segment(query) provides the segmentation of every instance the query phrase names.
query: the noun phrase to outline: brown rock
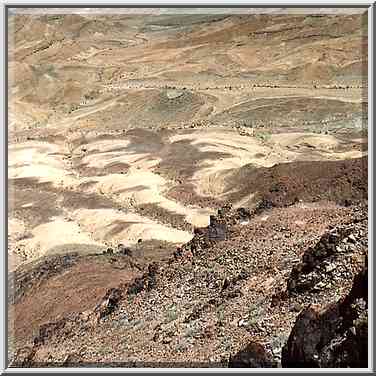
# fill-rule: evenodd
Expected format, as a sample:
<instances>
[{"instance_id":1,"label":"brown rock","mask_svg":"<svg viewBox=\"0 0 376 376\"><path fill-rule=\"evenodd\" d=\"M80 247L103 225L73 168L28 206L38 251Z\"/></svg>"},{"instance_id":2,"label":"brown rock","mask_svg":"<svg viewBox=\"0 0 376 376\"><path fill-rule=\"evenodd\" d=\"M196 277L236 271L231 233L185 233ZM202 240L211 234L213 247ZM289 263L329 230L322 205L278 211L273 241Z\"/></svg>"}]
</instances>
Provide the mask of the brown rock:
<instances>
[{"instance_id":1,"label":"brown rock","mask_svg":"<svg viewBox=\"0 0 376 376\"><path fill-rule=\"evenodd\" d=\"M260 344L256 342L250 342L245 348L237 353L229 359L229 368L270 368L274 367L274 363L271 356L266 351L264 347Z\"/></svg>"}]
</instances>

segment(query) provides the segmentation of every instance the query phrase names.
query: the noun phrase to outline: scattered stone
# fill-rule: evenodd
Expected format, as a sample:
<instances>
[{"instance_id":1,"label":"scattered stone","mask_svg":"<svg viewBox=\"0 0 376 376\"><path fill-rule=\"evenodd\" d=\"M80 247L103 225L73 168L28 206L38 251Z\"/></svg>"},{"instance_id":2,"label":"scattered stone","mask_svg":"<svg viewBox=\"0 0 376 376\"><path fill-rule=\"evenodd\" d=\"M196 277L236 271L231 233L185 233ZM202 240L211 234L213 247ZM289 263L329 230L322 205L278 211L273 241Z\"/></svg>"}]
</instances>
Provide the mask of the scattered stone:
<instances>
[{"instance_id":1,"label":"scattered stone","mask_svg":"<svg viewBox=\"0 0 376 376\"><path fill-rule=\"evenodd\" d=\"M293 303L290 309L291 311L300 312L302 309L303 308L301 304L296 302L294 303Z\"/></svg>"},{"instance_id":2,"label":"scattered stone","mask_svg":"<svg viewBox=\"0 0 376 376\"><path fill-rule=\"evenodd\" d=\"M76 353L71 353L66 356L63 362L63 366L66 367L75 367L79 364L82 363L82 360L80 355Z\"/></svg>"},{"instance_id":3,"label":"scattered stone","mask_svg":"<svg viewBox=\"0 0 376 376\"><path fill-rule=\"evenodd\" d=\"M351 243L356 244L357 241L354 235L352 234L351 233L348 237L348 239Z\"/></svg>"},{"instance_id":4,"label":"scattered stone","mask_svg":"<svg viewBox=\"0 0 376 376\"><path fill-rule=\"evenodd\" d=\"M35 355L36 351L36 347L23 347L16 352L14 360L11 366L20 368L21 367L31 367L33 363L33 359Z\"/></svg>"},{"instance_id":5,"label":"scattered stone","mask_svg":"<svg viewBox=\"0 0 376 376\"><path fill-rule=\"evenodd\" d=\"M224 280L222 287L222 290L224 290L229 287L231 283L229 278L227 276Z\"/></svg>"},{"instance_id":6,"label":"scattered stone","mask_svg":"<svg viewBox=\"0 0 376 376\"><path fill-rule=\"evenodd\" d=\"M158 265L155 263L153 263L148 266L148 268L147 272L142 275L141 277L137 277L132 284L128 287L127 292L128 296L129 295L137 294L144 290L150 290L155 287L156 283L156 278L158 270Z\"/></svg>"},{"instance_id":7,"label":"scattered stone","mask_svg":"<svg viewBox=\"0 0 376 376\"><path fill-rule=\"evenodd\" d=\"M238 326L241 327L246 326L247 324L247 320L243 319L240 319L238 322Z\"/></svg>"},{"instance_id":8,"label":"scattered stone","mask_svg":"<svg viewBox=\"0 0 376 376\"><path fill-rule=\"evenodd\" d=\"M325 266L325 268L326 272L330 272L336 269L337 266L333 263L331 264L329 264Z\"/></svg>"}]
</instances>

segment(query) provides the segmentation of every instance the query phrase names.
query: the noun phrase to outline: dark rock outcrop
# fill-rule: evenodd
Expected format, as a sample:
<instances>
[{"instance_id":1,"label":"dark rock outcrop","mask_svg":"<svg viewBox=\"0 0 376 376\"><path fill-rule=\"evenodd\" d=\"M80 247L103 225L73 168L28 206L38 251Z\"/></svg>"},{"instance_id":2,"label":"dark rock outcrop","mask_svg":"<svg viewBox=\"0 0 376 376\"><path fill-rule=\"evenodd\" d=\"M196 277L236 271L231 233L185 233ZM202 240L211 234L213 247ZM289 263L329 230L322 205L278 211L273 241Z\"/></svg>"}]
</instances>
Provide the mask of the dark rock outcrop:
<instances>
[{"instance_id":1,"label":"dark rock outcrop","mask_svg":"<svg viewBox=\"0 0 376 376\"><path fill-rule=\"evenodd\" d=\"M174 259L194 256L199 254L213 246L216 242L225 240L229 238L229 231L230 225L236 222L236 219L232 210L232 205L226 205L219 209L217 215L211 215L208 227L198 228L194 228L194 237L187 243L183 246L178 248L174 253Z\"/></svg>"},{"instance_id":2,"label":"dark rock outcrop","mask_svg":"<svg viewBox=\"0 0 376 376\"><path fill-rule=\"evenodd\" d=\"M107 291L107 292L100 303L98 304L94 310L94 313L96 313L99 320L109 315L113 312L114 312L118 305L122 297L122 290L118 288L113 288Z\"/></svg>"},{"instance_id":3,"label":"dark rock outcrop","mask_svg":"<svg viewBox=\"0 0 376 376\"><path fill-rule=\"evenodd\" d=\"M135 278L135 279L132 284L128 287L127 291L128 295L138 294L139 293L144 290L150 290L156 285L157 279L158 267L157 263L153 263L148 266L148 270L142 276Z\"/></svg>"},{"instance_id":4,"label":"dark rock outcrop","mask_svg":"<svg viewBox=\"0 0 376 376\"><path fill-rule=\"evenodd\" d=\"M287 291L291 294L308 292L312 290L319 290L329 283L331 279L335 278L341 268L346 266L346 254L352 254L361 250L366 250L367 246L367 237L364 236L367 231L368 222L365 220L358 223L351 223L346 225L338 226L326 232L314 246L307 249L302 257L302 262L294 266L287 282Z\"/></svg>"},{"instance_id":5,"label":"dark rock outcrop","mask_svg":"<svg viewBox=\"0 0 376 376\"><path fill-rule=\"evenodd\" d=\"M310 368L344 368L349 367L362 368L368 366L368 321L367 317L368 275L367 266L354 279L352 288L349 294L336 303L331 304L323 309L317 306L312 305L301 312L297 319L287 342L282 352L282 366L289 368L299 367Z\"/></svg>"}]
</instances>

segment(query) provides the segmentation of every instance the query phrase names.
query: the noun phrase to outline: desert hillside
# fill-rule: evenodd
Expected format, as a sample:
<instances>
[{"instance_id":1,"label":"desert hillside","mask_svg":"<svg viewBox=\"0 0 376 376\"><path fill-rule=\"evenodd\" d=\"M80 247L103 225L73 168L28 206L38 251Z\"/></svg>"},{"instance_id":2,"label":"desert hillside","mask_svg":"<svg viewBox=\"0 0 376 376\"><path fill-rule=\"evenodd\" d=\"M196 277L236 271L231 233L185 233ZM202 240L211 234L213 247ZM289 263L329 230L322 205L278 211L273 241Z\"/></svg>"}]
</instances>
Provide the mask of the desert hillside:
<instances>
[{"instance_id":1,"label":"desert hillside","mask_svg":"<svg viewBox=\"0 0 376 376\"><path fill-rule=\"evenodd\" d=\"M365 344L366 307L353 311L354 302L364 296L368 234L367 129L367 15L360 12L343 14L267 12L260 14L183 14L168 12L102 14L96 11L71 14L50 11L45 14L18 11L9 15L8 245L10 280L10 359L16 366L84 365L266 367L364 367L366 354L350 354L348 348ZM303 341L311 327L322 336L308 344ZM319 325L322 320L333 320L332 329Z\"/></svg>"}]
</instances>

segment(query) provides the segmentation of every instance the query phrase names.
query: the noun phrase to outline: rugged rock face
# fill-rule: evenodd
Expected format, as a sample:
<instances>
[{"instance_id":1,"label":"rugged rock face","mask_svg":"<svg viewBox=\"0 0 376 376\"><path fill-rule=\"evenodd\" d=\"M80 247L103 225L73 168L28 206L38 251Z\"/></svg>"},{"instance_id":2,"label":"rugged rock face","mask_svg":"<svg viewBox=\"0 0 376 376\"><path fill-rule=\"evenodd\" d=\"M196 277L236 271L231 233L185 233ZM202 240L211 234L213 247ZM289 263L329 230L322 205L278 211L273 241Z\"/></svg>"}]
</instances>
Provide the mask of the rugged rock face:
<instances>
[{"instance_id":1,"label":"rugged rock face","mask_svg":"<svg viewBox=\"0 0 376 376\"><path fill-rule=\"evenodd\" d=\"M32 360L35 355L36 349L33 347L23 347L16 352L15 356L15 360L12 366L17 367L31 367L33 363Z\"/></svg>"},{"instance_id":2,"label":"rugged rock face","mask_svg":"<svg viewBox=\"0 0 376 376\"><path fill-rule=\"evenodd\" d=\"M195 255L199 255L200 253L214 245L218 241L222 241L227 239L229 235L229 229L230 225L240 220L241 216L239 215L235 217L233 214L231 204L218 209L217 215L211 215L209 226L202 228L194 228L194 236L191 241L176 250L174 254L175 259L181 257L191 257Z\"/></svg>"},{"instance_id":3,"label":"rugged rock face","mask_svg":"<svg viewBox=\"0 0 376 376\"><path fill-rule=\"evenodd\" d=\"M158 271L158 267L157 263L152 263L152 264L148 266L148 270L141 276L136 278L130 286L128 287L127 292L129 295L136 294L144 290L149 290L153 288L155 286L156 282L156 276Z\"/></svg>"},{"instance_id":4,"label":"rugged rock face","mask_svg":"<svg viewBox=\"0 0 376 376\"><path fill-rule=\"evenodd\" d=\"M271 167L256 168L252 165L245 165L232 176L231 184L237 182L237 197L252 193L260 200L255 209L259 213L266 209L277 207L293 205L300 201L307 202L317 202L321 200L329 200L344 206L362 202L367 196L367 190L368 156L342 161L325 161L318 163L310 161L300 161L285 163L278 163Z\"/></svg>"},{"instance_id":5,"label":"rugged rock face","mask_svg":"<svg viewBox=\"0 0 376 376\"><path fill-rule=\"evenodd\" d=\"M39 326L39 332L28 347L19 347L12 366L32 367L69 365L83 367L100 362L117 366L127 361L126 366L155 366L157 362L190 366L215 366L237 368L310 367L364 367L367 361L367 270L358 274L367 246L367 221L361 206L345 208L334 205L330 208L315 207L310 211L298 204L294 207L265 209L260 216L245 208L233 209L229 206L219 209L216 216L211 216L209 227L196 229L192 240L179 248L166 262L153 262L142 267L129 282L116 284L100 297L91 308ZM137 263L136 255L101 255L104 260L119 257L125 265ZM318 277L312 287L303 282L315 271ZM300 224L302 219L310 223L309 237ZM283 297L274 304L277 291L282 291ZM304 288L291 288L291 281ZM314 287L321 282L325 283L323 288ZM303 253L301 263L296 256ZM124 264L114 262L114 266L120 267ZM291 268L299 272L291 274ZM310 238L315 230L315 239Z\"/></svg>"},{"instance_id":6,"label":"rugged rock face","mask_svg":"<svg viewBox=\"0 0 376 376\"><path fill-rule=\"evenodd\" d=\"M113 288L108 291L102 300L97 306L94 311L97 315L98 319L99 320L107 316L113 312L117 307L119 302L122 297L122 290L118 288Z\"/></svg>"},{"instance_id":7,"label":"rugged rock face","mask_svg":"<svg viewBox=\"0 0 376 376\"><path fill-rule=\"evenodd\" d=\"M302 262L293 267L292 271L287 283L287 289L290 294L301 293L312 291L316 291L329 286L334 279L341 278L341 274L346 272L343 267L347 262L347 258L351 256L360 254L367 248L367 239L364 235L366 231L367 223L367 218L360 218L355 221L348 224L336 227L327 231L313 247L309 247L302 256Z\"/></svg>"},{"instance_id":8,"label":"rugged rock face","mask_svg":"<svg viewBox=\"0 0 376 376\"><path fill-rule=\"evenodd\" d=\"M322 309L318 306L312 305L301 312L296 321L287 343L282 352L282 367L318 367L323 368L342 367L354 367L358 368L367 367L368 363L367 349L368 345L368 330L367 307L368 285L368 271L366 266L354 279L352 289L348 295L336 303L328 305Z\"/></svg>"}]
</instances>

